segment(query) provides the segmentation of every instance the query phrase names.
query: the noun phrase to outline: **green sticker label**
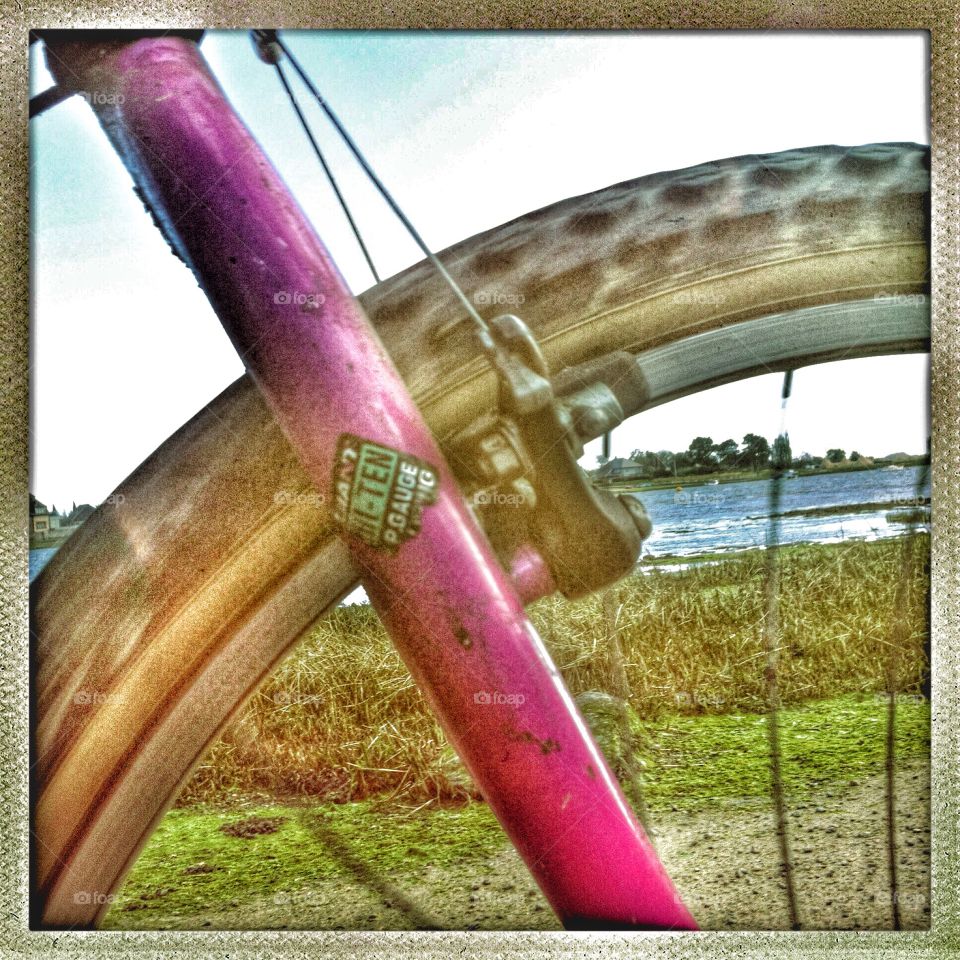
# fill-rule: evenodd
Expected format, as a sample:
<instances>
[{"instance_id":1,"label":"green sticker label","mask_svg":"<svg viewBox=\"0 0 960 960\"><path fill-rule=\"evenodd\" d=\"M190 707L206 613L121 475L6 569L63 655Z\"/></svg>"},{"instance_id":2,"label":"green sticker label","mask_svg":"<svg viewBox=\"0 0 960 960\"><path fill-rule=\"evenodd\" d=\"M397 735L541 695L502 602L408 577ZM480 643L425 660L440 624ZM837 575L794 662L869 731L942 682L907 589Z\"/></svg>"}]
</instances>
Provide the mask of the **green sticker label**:
<instances>
[{"instance_id":1,"label":"green sticker label","mask_svg":"<svg viewBox=\"0 0 960 960\"><path fill-rule=\"evenodd\" d=\"M423 508L435 502L437 495L437 471L430 465L413 457L350 434L342 434L339 440L334 470L334 521L346 532L372 546L394 552L405 542L419 533Z\"/></svg>"}]
</instances>

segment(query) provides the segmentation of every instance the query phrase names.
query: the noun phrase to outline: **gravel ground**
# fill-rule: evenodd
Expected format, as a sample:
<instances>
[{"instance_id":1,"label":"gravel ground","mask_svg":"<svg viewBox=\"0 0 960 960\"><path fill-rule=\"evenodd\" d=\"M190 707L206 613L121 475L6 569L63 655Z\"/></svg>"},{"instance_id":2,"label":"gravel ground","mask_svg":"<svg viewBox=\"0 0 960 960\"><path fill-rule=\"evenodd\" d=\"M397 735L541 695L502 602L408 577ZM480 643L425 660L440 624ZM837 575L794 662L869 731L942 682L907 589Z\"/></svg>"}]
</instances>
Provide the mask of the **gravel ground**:
<instances>
[{"instance_id":1,"label":"gravel ground","mask_svg":"<svg viewBox=\"0 0 960 960\"><path fill-rule=\"evenodd\" d=\"M151 928L212 929L399 929L422 928L467 929L557 929L558 923L515 852L507 843L495 857L449 867L433 867L419 875L373 876L346 851L341 857L355 877L355 883L331 880L253 900L218 905L202 915L151 916ZM675 810L654 812L655 841L662 858L691 911L704 929L783 929L789 926L784 883L779 867L772 812L756 804L724 804L696 814ZM788 810L801 924L806 929L874 929L891 927L891 902L887 871L883 777L827 785L816 802L799 802ZM929 925L929 767L924 763L902 767L897 780L900 907L905 929L923 929Z\"/></svg>"}]
</instances>

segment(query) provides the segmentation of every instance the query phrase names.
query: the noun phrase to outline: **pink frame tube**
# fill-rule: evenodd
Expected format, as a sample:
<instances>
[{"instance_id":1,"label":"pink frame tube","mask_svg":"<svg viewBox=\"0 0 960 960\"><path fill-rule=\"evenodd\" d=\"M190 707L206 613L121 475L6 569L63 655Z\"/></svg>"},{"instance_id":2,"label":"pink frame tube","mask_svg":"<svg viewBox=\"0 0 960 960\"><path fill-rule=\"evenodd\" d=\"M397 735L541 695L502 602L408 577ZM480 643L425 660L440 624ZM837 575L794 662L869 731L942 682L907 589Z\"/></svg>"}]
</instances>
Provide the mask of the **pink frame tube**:
<instances>
[{"instance_id":1,"label":"pink frame tube","mask_svg":"<svg viewBox=\"0 0 960 960\"><path fill-rule=\"evenodd\" d=\"M438 446L366 317L291 194L226 100L192 41L166 36L107 46L104 57L82 67L88 88L115 95L94 100L101 121L138 186L143 190L169 237L196 275L236 348L318 489L340 498L338 510L351 526L345 538L363 573L362 582L404 660L494 812L565 926L586 928L696 929L524 611L521 599L471 515ZM516 582L529 597L548 588L550 580L533 557L521 556L515 563ZM420 524L396 512L403 469L421 504Z\"/></svg>"}]
</instances>

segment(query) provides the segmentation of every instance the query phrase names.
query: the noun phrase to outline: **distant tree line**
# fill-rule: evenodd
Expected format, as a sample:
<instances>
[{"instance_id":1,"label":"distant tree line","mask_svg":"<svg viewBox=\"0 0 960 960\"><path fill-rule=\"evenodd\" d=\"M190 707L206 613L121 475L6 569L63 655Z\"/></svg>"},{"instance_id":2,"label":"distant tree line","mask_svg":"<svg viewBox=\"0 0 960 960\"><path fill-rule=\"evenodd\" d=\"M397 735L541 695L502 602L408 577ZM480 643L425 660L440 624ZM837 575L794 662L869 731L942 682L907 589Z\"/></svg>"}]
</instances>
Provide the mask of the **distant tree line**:
<instances>
[{"instance_id":1,"label":"distant tree line","mask_svg":"<svg viewBox=\"0 0 960 960\"><path fill-rule=\"evenodd\" d=\"M642 467L647 476L656 477L712 473L721 471L750 470L757 472L767 468L788 469L802 469L817 466L824 458L831 463L854 462L867 459L854 450L847 459L844 449L830 448L824 457L816 457L806 452L794 457L787 434L778 435L771 444L762 436L748 432L739 443L730 437L716 444L710 436L696 436L685 451L652 451L634 450L628 458ZM602 464L605 460L599 456L598 461Z\"/></svg>"}]
</instances>

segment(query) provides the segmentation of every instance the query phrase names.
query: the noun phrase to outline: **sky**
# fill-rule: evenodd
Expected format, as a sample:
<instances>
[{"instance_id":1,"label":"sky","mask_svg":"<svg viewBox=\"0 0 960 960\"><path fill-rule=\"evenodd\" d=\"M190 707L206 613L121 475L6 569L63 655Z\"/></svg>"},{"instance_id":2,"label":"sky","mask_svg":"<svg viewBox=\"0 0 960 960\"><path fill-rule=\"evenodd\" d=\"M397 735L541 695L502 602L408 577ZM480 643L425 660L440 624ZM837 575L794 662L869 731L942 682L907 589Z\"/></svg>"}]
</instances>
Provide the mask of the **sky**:
<instances>
[{"instance_id":1,"label":"sky","mask_svg":"<svg viewBox=\"0 0 960 960\"><path fill-rule=\"evenodd\" d=\"M927 47L921 33L443 33L295 33L287 40L426 240L436 250L546 204L639 176L725 157L828 143L927 142ZM171 255L133 194L131 182L86 105L74 97L31 122L32 322L31 490L48 505L103 501L158 445L242 373L242 367L190 272ZM798 370L786 420L794 451L820 454L832 446L871 455L924 450L928 431L926 356L852 360ZM371 284L370 274L271 69L257 61L245 32L210 32L200 47L230 99L291 187L357 293ZM638 415L613 433L613 455L626 456L634 449L684 449L695 435L740 439L749 431L772 437L780 430L780 376L764 376L712 390ZM419 253L315 111L309 114L383 277L419 261ZM31 51L33 93L50 84L38 43ZM592 467L600 446L592 444L583 463Z\"/></svg>"}]
</instances>

